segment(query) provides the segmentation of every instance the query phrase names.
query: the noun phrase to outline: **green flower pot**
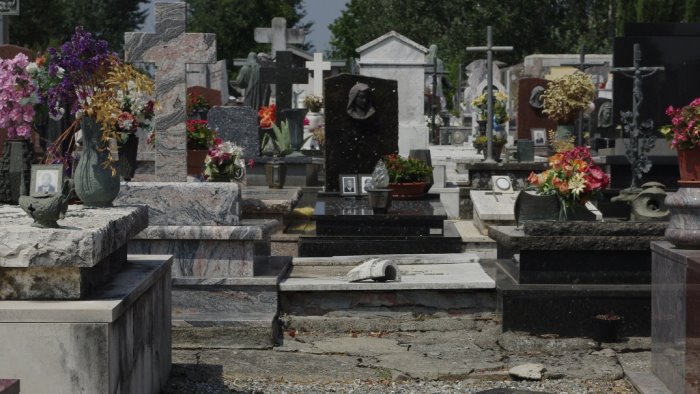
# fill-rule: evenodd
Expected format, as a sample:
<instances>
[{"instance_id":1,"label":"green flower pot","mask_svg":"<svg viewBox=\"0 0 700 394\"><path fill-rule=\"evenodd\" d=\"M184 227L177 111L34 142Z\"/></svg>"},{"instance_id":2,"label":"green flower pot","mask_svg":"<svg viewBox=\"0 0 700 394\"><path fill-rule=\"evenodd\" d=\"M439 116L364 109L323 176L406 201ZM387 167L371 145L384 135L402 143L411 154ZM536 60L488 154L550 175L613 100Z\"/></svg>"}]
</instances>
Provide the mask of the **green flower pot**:
<instances>
[{"instance_id":1,"label":"green flower pot","mask_svg":"<svg viewBox=\"0 0 700 394\"><path fill-rule=\"evenodd\" d=\"M111 207L113 201L119 193L120 183L119 175L117 173L113 174L110 167L105 168L103 164L107 159L108 155L108 151L99 151L100 141L102 132L101 128L94 119L85 117L82 121L81 125L83 134L83 152L73 174L73 178L75 185L75 191L77 195L83 202L84 206L89 207Z\"/></svg>"}]
</instances>

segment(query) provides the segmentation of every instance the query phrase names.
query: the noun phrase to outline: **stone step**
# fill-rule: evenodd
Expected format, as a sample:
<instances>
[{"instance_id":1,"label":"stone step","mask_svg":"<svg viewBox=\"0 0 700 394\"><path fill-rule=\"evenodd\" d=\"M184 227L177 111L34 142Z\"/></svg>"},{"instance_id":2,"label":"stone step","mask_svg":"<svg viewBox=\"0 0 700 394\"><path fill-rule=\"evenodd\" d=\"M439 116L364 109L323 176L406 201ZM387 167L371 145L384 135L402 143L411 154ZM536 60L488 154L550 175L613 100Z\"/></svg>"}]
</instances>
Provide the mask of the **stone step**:
<instances>
[{"instance_id":1,"label":"stone step","mask_svg":"<svg viewBox=\"0 0 700 394\"><path fill-rule=\"evenodd\" d=\"M257 256L254 262L253 277L221 278L173 278L172 302L173 346L185 348L270 348L275 344L279 335L277 316L279 308L278 285L282 277L286 275L291 264L291 257L265 257Z\"/></svg>"},{"instance_id":2,"label":"stone step","mask_svg":"<svg viewBox=\"0 0 700 394\"><path fill-rule=\"evenodd\" d=\"M495 311L495 281L482 269L477 255L469 253L446 254L359 256L346 256L326 258L295 258L288 278L280 282L280 297L281 311L290 315L311 316L362 313L369 311L408 311L427 314L442 312L460 314ZM388 260L396 265L401 273L401 282L390 281L382 282L366 281L350 283L345 277L348 272L362 261L374 257Z\"/></svg>"}]
</instances>

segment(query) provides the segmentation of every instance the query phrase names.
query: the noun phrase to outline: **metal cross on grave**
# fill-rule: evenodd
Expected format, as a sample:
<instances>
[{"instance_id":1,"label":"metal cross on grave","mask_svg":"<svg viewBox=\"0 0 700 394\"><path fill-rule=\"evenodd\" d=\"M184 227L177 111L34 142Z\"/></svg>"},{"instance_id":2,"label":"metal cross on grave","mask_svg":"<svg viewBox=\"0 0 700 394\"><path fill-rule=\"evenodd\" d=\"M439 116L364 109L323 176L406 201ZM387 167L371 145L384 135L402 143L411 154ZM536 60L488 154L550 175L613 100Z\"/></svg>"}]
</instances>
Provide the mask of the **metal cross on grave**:
<instances>
[{"instance_id":1,"label":"metal cross on grave","mask_svg":"<svg viewBox=\"0 0 700 394\"><path fill-rule=\"evenodd\" d=\"M505 52L513 51L513 46L493 46L492 30L492 26L487 26L487 45L484 47L467 47L466 50L471 52L475 52L479 51L487 53L487 123L487 157L485 162L492 163L496 161L493 158L493 144L492 144L493 128L493 52Z\"/></svg>"},{"instance_id":2,"label":"metal cross on grave","mask_svg":"<svg viewBox=\"0 0 700 394\"><path fill-rule=\"evenodd\" d=\"M183 182L187 181L186 160L187 155L186 144L186 64L216 63L216 35L209 33L186 33L186 2L175 3L155 3L155 33L133 32L125 32L125 62L151 63L155 64L155 83L156 97L161 109L157 113L155 119L156 146L155 163L156 179L160 181L176 181Z\"/></svg>"},{"instance_id":3,"label":"metal cross on grave","mask_svg":"<svg viewBox=\"0 0 700 394\"><path fill-rule=\"evenodd\" d=\"M322 98L323 94L323 72L331 70L331 62L325 61L323 59L323 53L317 52L314 55L314 61L308 61L305 63L306 67L312 71L314 80L313 87L313 94Z\"/></svg>"},{"instance_id":4,"label":"metal cross on grave","mask_svg":"<svg viewBox=\"0 0 700 394\"><path fill-rule=\"evenodd\" d=\"M308 69L300 67L293 67L293 54L288 51L278 51L276 55L274 67L264 67L260 69L260 78L263 83L275 84L276 88L276 97L277 119L281 119L281 110L292 108L292 101L293 93L292 84L303 84L308 82Z\"/></svg>"},{"instance_id":5,"label":"metal cross on grave","mask_svg":"<svg viewBox=\"0 0 700 394\"><path fill-rule=\"evenodd\" d=\"M274 58L277 51L286 51L287 47L287 44L303 44L305 39L305 31L301 29L291 28L287 29L287 22L285 18L279 17L272 18L271 28L255 28L254 33L254 40L259 43L270 43L272 47L271 53Z\"/></svg>"},{"instance_id":6,"label":"metal cross on grave","mask_svg":"<svg viewBox=\"0 0 700 394\"><path fill-rule=\"evenodd\" d=\"M665 71L665 67L659 66L641 67L641 50L639 42L633 45L633 67L615 67L611 69L611 73L633 78L633 88L632 92L633 96L631 123L629 126L630 135L629 142L626 147L627 149L626 155L632 166L632 183L629 189L637 189L637 179L641 177L643 173L648 172L651 163L647 163L646 152L654 146L652 142L653 136L647 136L640 124L639 119L639 108L643 100L642 83L643 79L650 77L659 71ZM640 139L646 140L640 145ZM642 169L648 164L647 170Z\"/></svg>"},{"instance_id":7,"label":"metal cross on grave","mask_svg":"<svg viewBox=\"0 0 700 394\"><path fill-rule=\"evenodd\" d=\"M607 62L589 63L585 63L585 48L583 44L580 47L579 63L572 62L570 63L562 63L561 66L566 66L573 67L577 69L582 72L585 72L586 69L593 67L603 66L607 64ZM580 112L577 121L576 129L577 137L577 145L582 147L583 143L583 137L582 133L583 127L583 114Z\"/></svg>"}]
</instances>

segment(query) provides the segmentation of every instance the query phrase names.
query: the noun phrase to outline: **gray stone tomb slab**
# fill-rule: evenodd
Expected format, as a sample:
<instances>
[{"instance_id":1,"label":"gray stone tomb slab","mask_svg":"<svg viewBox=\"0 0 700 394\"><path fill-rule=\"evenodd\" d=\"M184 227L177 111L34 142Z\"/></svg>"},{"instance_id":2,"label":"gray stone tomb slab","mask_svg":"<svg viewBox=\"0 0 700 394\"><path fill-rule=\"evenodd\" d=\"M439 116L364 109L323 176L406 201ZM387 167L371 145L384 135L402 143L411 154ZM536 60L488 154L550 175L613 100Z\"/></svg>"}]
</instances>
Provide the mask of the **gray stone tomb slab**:
<instances>
[{"instance_id":1,"label":"gray stone tomb slab","mask_svg":"<svg viewBox=\"0 0 700 394\"><path fill-rule=\"evenodd\" d=\"M125 247L130 238L147 226L147 210L143 207L117 207L97 210L71 206L57 229L30 228L31 220L15 207L0 207L0 236L3 240L3 255L0 259L0 285L4 296L0 306L0 346L8 351L0 360L0 371L21 380L23 391L34 393L74 393L79 392L102 393L159 393L169 377L171 362L170 256L125 256ZM41 371L41 379L37 379L37 371Z\"/></svg>"}]
</instances>

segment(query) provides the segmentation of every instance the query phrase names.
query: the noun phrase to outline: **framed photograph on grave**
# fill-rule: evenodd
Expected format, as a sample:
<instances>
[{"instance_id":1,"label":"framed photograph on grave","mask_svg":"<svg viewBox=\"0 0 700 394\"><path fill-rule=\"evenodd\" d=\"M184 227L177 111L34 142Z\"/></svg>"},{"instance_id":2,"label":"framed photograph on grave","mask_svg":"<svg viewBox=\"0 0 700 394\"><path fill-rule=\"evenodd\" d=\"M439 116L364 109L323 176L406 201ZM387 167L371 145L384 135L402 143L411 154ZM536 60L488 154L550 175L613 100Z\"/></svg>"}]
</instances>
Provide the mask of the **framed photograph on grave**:
<instances>
[{"instance_id":1,"label":"framed photograph on grave","mask_svg":"<svg viewBox=\"0 0 700 394\"><path fill-rule=\"evenodd\" d=\"M357 183L358 178L356 175L340 174L339 177L339 182L341 186L340 189L341 196L355 196L359 194L358 185L358 181Z\"/></svg>"},{"instance_id":2,"label":"framed photograph on grave","mask_svg":"<svg viewBox=\"0 0 700 394\"><path fill-rule=\"evenodd\" d=\"M531 131L531 138L534 143L534 146L537 147L546 146L547 144L547 140L546 129L544 128L532 128Z\"/></svg>"},{"instance_id":3,"label":"framed photograph on grave","mask_svg":"<svg viewBox=\"0 0 700 394\"><path fill-rule=\"evenodd\" d=\"M370 174L360 174L359 176L358 174L360 190L360 195L366 195L368 194L367 190L368 188L371 184L372 179L372 175Z\"/></svg>"},{"instance_id":4,"label":"framed photograph on grave","mask_svg":"<svg viewBox=\"0 0 700 394\"><path fill-rule=\"evenodd\" d=\"M38 193L60 193L63 185L63 164L57 164L55 165L32 165L31 170L30 195Z\"/></svg>"}]
</instances>

